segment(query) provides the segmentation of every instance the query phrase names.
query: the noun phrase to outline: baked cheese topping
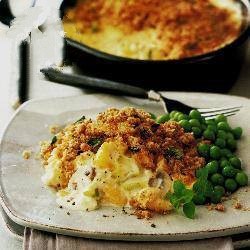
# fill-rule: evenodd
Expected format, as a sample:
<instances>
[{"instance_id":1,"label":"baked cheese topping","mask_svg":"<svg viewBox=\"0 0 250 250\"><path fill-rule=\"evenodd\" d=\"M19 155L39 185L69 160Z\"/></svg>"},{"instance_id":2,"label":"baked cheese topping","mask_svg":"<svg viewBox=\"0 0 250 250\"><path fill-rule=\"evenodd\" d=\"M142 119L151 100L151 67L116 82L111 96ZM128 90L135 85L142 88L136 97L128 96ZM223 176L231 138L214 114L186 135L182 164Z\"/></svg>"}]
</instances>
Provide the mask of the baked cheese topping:
<instances>
[{"instance_id":1,"label":"baked cheese topping","mask_svg":"<svg viewBox=\"0 0 250 250\"><path fill-rule=\"evenodd\" d=\"M205 163L204 159L197 154L196 141L191 133L185 133L182 127L174 121L158 124L151 118L150 114L142 110L131 108L125 108L120 110L112 108L98 115L96 121L91 120L84 117L78 121L65 127L50 141L41 142L41 154L45 171L42 180L44 184L55 189L57 193L57 202L61 206L77 210L93 210L103 206L129 206L134 208L138 211L150 211L164 214L173 208L170 203L165 197L165 193L172 191L172 184L174 180L180 180L188 186L192 185L195 180L195 173L196 169L203 167Z\"/></svg>"},{"instance_id":2,"label":"baked cheese topping","mask_svg":"<svg viewBox=\"0 0 250 250\"><path fill-rule=\"evenodd\" d=\"M85 0L78 2L74 8L67 10L66 15L63 20L66 36L94 48L107 53L123 57L138 59L164 60L185 58L199 55L216 50L234 41L241 31L243 20L243 16L240 4L233 0L131 0L127 1L121 0Z\"/></svg>"}]
</instances>

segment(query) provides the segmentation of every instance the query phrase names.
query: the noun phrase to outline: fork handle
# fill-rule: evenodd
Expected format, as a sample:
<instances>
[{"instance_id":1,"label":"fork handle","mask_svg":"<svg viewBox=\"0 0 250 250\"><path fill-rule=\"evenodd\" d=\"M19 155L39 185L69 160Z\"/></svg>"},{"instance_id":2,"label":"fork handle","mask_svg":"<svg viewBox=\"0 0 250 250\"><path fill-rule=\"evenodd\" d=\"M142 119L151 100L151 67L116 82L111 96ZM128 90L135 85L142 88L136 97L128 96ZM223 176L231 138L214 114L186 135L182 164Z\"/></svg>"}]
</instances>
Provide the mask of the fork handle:
<instances>
[{"instance_id":1,"label":"fork handle","mask_svg":"<svg viewBox=\"0 0 250 250\"><path fill-rule=\"evenodd\" d=\"M141 88L121 83L108 80L85 76L77 74L72 74L64 73L57 69L53 68L45 68L47 69L42 69L40 70L45 76L47 78L51 81L59 83L65 85L67 85L75 87L95 90L102 91L108 93L124 95L140 98L148 98L148 92L145 90Z\"/></svg>"}]
</instances>

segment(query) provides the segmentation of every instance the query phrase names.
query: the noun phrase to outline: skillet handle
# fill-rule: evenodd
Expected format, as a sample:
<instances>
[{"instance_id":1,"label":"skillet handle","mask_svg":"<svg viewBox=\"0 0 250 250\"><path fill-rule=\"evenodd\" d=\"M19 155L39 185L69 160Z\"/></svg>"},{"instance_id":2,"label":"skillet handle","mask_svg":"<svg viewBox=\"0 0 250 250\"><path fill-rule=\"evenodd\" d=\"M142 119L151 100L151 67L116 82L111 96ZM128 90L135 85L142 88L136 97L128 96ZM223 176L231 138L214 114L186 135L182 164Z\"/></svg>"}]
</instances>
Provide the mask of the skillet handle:
<instances>
[{"instance_id":1,"label":"skillet handle","mask_svg":"<svg viewBox=\"0 0 250 250\"><path fill-rule=\"evenodd\" d=\"M108 93L131 96L139 98L148 98L148 92L145 90L141 88L125 84L107 80L95 78L93 77L89 77L77 74L72 74L64 73L56 69L52 68L46 68L48 69L43 69L39 70L45 75L45 77L51 81L59 83L65 85L67 85L80 88L96 90L100 92L100 91Z\"/></svg>"}]
</instances>

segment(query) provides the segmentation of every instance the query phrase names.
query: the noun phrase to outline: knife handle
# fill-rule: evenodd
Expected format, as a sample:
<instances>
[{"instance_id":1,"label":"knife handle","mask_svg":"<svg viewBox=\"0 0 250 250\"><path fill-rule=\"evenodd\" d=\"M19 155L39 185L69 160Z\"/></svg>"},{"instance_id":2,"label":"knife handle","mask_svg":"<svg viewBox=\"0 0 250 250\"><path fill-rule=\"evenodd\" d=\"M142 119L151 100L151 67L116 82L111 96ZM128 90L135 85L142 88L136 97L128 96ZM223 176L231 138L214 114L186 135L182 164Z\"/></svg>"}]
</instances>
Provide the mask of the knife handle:
<instances>
[{"instance_id":1,"label":"knife handle","mask_svg":"<svg viewBox=\"0 0 250 250\"><path fill-rule=\"evenodd\" d=\"M72 74L64 73L57 69L53 68L46 68L48 69L43 69L39 70L45 75L45 77L51 81L65 85L86 89L96 90L100 92L101 91L106 93L110 93L114 94L131 96L139 98L148 98L148 92L145 90L141 88L121 83L108 80L91 77L86 76L77 74Z\"/></svg>"}]
</instances>

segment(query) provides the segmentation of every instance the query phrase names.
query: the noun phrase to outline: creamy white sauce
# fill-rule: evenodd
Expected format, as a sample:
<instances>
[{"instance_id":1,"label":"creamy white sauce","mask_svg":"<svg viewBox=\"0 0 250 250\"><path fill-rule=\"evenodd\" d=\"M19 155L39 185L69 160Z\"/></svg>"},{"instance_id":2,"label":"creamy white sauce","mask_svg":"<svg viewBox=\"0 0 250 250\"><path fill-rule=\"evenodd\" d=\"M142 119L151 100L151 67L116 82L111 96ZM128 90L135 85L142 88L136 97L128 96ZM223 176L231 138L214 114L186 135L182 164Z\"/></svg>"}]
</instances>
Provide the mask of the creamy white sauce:
<instances>
[{"instance_id":1,"label":"creamy white sauce","mask_svg":"<svg viewBox=\"0 0 250 250\"><path fill-rule=\"evenodd\" d=\"M91 165L86 165L84 166L79 166L77 170L73 175L70 180L68 186L65 190L59 191L57 194L57 198L56 202L60 205L66 208L68 208L74 210L86 210L90 211L96 209L98 206L97 200L95 196L94 197L95 193L93 196L85 195L86 190L87 191L92 192L90 191L95 192L95 188L93 185L91 186L92 183L89 175L86 174L91 173L93 166Z\"/></svg>"},{"instance_id":2,"label":"creamy white sauce","mask_svg":"<svg viewBox=\"0 0 250 250\"><path fill-rule=\"evenodd\" d=\"M147 190L153 188L160 189L165 193L171 190L172 184L171 178L169 176L166 172L158 168L156 173L146 169L139 167L134 159L125 155L124 156L123 148L115 143L109 142L110 143L105 142L95 155L91 152L78 156L74 162L76 169L75 173L72 175L66 188L58 191L56 201L58 205L71 210L89 211L97 209L100 205L117 206L122 203L122 206L129 206L129 202L133 197L137 197L143 190ZM56 157L56 151L53 151L51 156L48 161L48 165L45 168L45 173L41 180L48 186L56 187L60 184L61 176L60 168L62 164L61 160Z\"/></svg>"}]
</instances>

